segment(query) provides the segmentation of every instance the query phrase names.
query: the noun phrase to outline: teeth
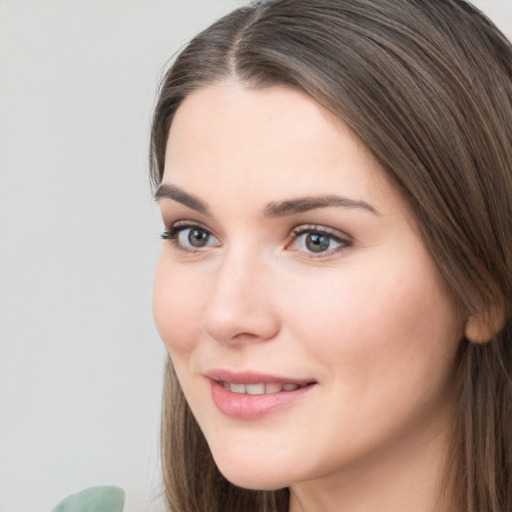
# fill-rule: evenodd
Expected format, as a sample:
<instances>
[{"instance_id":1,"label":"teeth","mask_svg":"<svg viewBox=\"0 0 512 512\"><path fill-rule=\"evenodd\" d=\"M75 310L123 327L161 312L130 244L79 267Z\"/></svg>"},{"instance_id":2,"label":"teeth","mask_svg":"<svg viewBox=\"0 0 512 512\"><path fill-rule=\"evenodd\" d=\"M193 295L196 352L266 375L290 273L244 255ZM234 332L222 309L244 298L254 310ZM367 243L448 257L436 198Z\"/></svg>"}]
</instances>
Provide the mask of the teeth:
<instances>
[{"instance_id":1,"label":"teeth","mask_svg":"<svg viewBox=\"0 0 512 512\"><path fill-rule=\"evenodd\" d=\"M229 386L231 392L239 394L245 394L246 392L245 385L243 384L230 384Z\"/></svg>"},{"instance_id":2,"label":"teeth","mask_svg":"<svg viewBox=\"0 0 512 512\"><path fill-rule=\"evenodd\" d=\"M270 394L280 392L282 389L282 385L278 383L269 383L265 384L265 393Z\"/></svg>"},{"instance_id":3,"label":"teeth","mask_svg":"<svg viewBox=\"0 0 512 512\"><path fill-rule=\"evenodd\" d=\"M247 394L254 395L258 395L265 394L265 384L247 384L246 386L245 384L246 392Z\"/></svg>"},{"instance_id":4,"label":"teeth","mask_svg":"<svg viewBox=\"0 0 512 512\"><path fill-rule=\"evenodd\" d=\"M294 391L300 388L300 385L289 383L285 384L275 383L267 383L249 384L229 383L223 382L222 384L225 389L237 394L259 395L266 394L272 394L284 391Z\"/></svg>"}]
</instances>

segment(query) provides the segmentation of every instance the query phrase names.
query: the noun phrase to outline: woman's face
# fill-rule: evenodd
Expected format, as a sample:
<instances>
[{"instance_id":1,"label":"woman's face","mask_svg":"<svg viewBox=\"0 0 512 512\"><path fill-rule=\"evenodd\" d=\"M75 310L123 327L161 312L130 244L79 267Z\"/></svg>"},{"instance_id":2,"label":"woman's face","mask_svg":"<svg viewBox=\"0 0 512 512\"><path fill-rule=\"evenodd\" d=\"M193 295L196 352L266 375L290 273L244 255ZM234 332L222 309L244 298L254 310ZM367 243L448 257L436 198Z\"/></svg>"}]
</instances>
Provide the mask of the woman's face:
<instances>
[{"instance_id":1,"label":"woman's face","mask_svg":"<svg viewBox=\"0 0 512 512\"><path fill-rule=\"evenodd\" d=\"M449 292L418 234L411 215L373 157L347 126L306 94L283 86L253 91L233 82L196 90L180 105L170 131L163 182L157 194L168 237L164 241L155 279L154 310L157 327L172 358L186 397L223 475L239 486L261 489L277 488L301 482L325 482L382 463L391 470L411 452L423 455L423 450L446 441L454 405L455 358L464 327ZM429 465L436 456L431 453L421 463Z\"/></svg>"}]
</instances>

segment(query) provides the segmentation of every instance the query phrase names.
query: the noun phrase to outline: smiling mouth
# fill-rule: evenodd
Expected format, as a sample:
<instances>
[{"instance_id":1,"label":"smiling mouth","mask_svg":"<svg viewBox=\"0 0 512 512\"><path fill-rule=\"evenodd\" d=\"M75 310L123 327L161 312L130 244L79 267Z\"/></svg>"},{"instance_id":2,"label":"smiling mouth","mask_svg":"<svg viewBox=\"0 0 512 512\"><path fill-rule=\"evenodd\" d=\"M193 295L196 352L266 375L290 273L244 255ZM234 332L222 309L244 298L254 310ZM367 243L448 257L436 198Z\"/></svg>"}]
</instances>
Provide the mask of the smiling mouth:
<instances>
[{"instance_id":1,"label":"smiling mouth","mask_svg":"<svg viewBox=\"0 0 512 512\"><path fill-rule=\"evenodd\" d=\"M306 398L319 382L308 379L297 379L251 372L232 372L221 370L212 370L206 374L210 382L212 400L220 412L228 417L240 420L256 420L290 407Z\"/></svg>"},{"instance_id":2,"label":"smiling mouth","mask_svg":"<svg viewBox=\"0 0 512 512\"><path fill-rule=\"evenodd\" d=\"M291 383L258 383L254 384L232 383L220 381L217 381L223 388L233 393L249 395L255 395L274 394L282 392L288 392L295 391L301 388L304 388L314 383L307 383L302 385Z\"/></svg>"}]
</instances>

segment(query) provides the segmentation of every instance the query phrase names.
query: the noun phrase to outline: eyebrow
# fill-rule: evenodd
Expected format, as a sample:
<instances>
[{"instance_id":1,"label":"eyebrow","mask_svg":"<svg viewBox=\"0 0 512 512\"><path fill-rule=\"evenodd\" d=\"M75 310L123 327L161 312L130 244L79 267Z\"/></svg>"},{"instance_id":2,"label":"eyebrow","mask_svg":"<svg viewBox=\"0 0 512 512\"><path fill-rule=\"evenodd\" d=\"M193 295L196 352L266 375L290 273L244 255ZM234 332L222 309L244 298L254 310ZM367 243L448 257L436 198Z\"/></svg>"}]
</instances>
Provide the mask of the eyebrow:
<instances>
[{"instance_id":1,"label":"eyebrow","mask_svg":"<svg viewBox=\"0 0 512 512\"><path fill-rule=\"evenodd\" d=\"M306 212L315 209L330 207L359 208L363 208L378 216L377 210L369 204L363 201L355 200L335 195L327 195L325 196L315 196L288 200L280 202L271 202L265 209L265 216L270 218L279 217Z\"/></svg>"},{"instance_id":2,"label":"eyebrow","mask_svg":"<svg viewBox=\"0 0 512 512\"><path fill-rule=\"evenodd\" d=\"M207 205L197 197L186 192L182 189L176 186L167 184L163 184L158 187L154 197L157 201L162 198L166 198L171 199L199 212L204 214L208 214L209 210Z\"/></svg>"},{"instance_id":3,"label":"eyebrow","mask_svg":"<svg viewBox=\"0 0 512 512\"><path fill-rule=\"evenodd\" d=\"M314 196L269 203L264 210L265 217L272 218L281 217L306 212L311 210L330 207L361 208L366 210L376 215L379 215L378 211L371 205L363 201L351 199L335 195L327 195L325 196ZM162 184L157 190L154 196L157 201L162 198L171 199L203 214L209 214L209 209L206 203L195 196L174 185Z\"/></svg>"}]
</instances>

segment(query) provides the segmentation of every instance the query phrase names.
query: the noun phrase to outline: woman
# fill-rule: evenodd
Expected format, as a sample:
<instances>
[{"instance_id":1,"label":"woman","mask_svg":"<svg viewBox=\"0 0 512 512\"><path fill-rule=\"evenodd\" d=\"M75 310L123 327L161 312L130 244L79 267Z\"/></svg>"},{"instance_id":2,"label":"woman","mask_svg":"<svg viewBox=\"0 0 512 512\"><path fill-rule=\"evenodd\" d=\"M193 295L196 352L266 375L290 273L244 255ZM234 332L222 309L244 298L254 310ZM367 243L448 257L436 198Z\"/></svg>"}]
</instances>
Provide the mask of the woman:
<instances>
[{"instance_id":1,"label":"woman","mask_svg":"<svg viewBox=\"0 0 512 512\"><path fill-rule=\"evenodd\" d=\"M153 122L151 149L153 178L166 229L155 281L154 307L157 326L170 354L165 385L162 438L162 456L166 495L171 511L337 511L384 510L504 512L512 510L510 342L511 279L512 50L507 40L481 13L463 0L271 0L236 10L200 34L182 51L163 80Z\"/></svg>"}]
</instances>

